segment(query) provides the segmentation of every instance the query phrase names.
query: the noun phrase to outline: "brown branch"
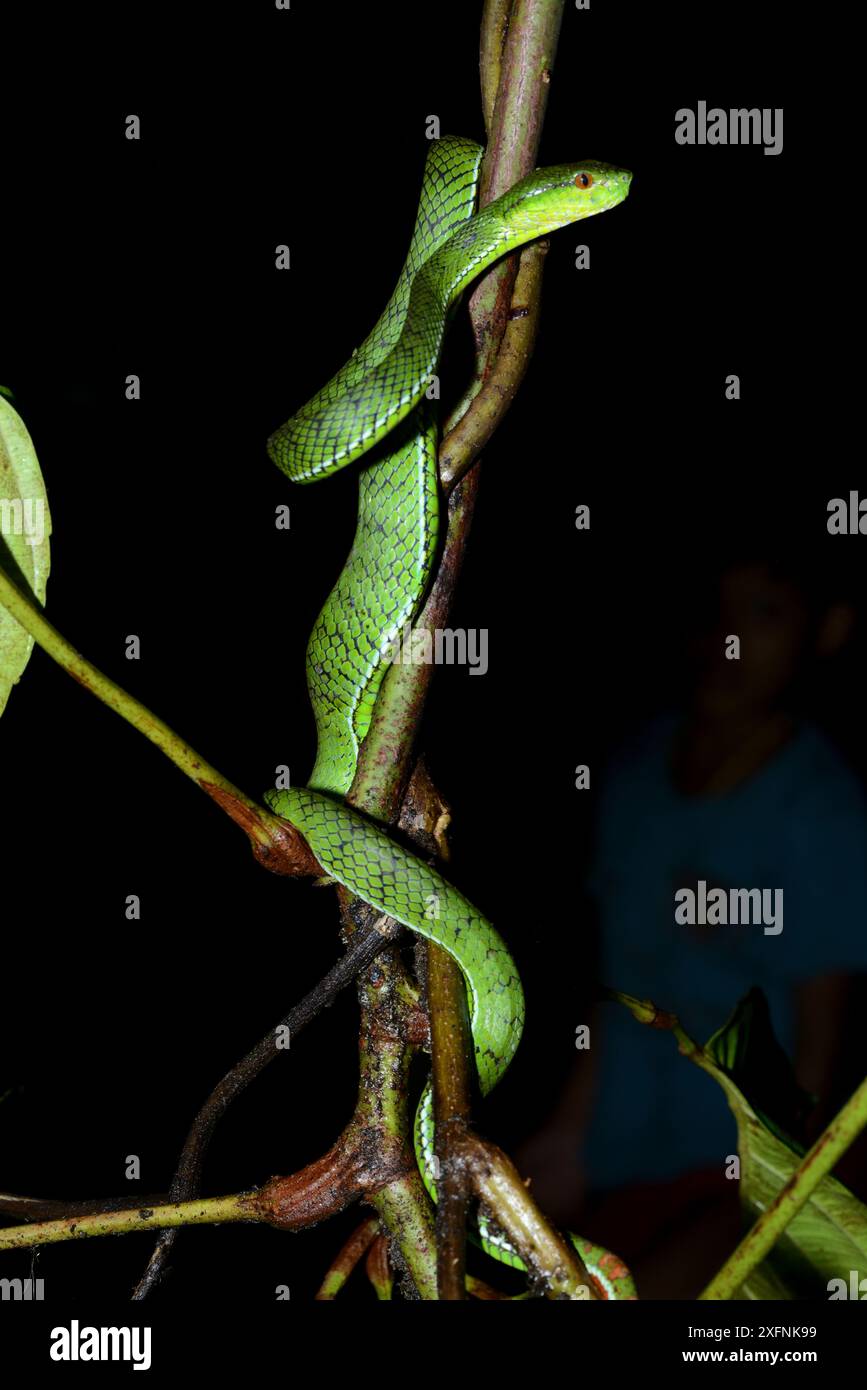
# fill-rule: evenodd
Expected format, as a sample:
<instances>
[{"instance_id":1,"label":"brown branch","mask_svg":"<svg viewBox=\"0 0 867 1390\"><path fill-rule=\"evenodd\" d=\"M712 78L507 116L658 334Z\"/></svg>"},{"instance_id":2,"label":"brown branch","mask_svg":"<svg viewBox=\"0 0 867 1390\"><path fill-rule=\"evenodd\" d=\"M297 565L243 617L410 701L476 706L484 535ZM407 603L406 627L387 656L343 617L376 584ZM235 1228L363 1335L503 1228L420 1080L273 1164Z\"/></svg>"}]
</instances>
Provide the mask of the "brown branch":
<instances>
[{"instance_id":1,"label":"brown branch","mask_svg":"<svg viewBox=\"0 0 867 1390\"><path fill-rule=\"evenodd\" d=\"M430 632L446 625L466 546L478 488L478 469L467 472L508 408L528 363L536 332L543 251L527 253L513 319L509 320L516 265L496 268L485 277L469 306L477 347L476 377L450 424L440 459L445 493L449 493L447 537L436 579L415 627ZM491 138L481 171L480 206L494 198L534 168L547 98L548 82L562 16L563 0L515 0L507 30L509 8L498 0L487 0L482 28L482 89ZM463 1231L467 1199L466 1180L459 1159L450 1157L450 1117L457 1129L466 1124L468 1109L468 1029L463 978L451 958L431 947L429 955L440 954L432 975L438 1003L429 1007L435 1057L439 1038L448 1058L434 1073L447 1090L434 1098L436 1109L444 1121L444 1135L436 1141L447 1198L438 1215L438 1243L444 1248L439 1267L440 1296L463 1298ZM431 666L394 664L386 674L347 801L386 825L394 820L409 773L413 749L433 671ZM497 98L491 115L491 94L496 79ZM454 1032L462 1036L456 1046L447 1040ZM502 363L497 366L501 343L505 350ZM508 342L503 342L507 322L511 329ZM459 1000L463 1014L452 1006Z\"/></svg>"},{"instance_id":2,"label":"brown branch","mask_svg":"<svg viewBox=\"0 0 867 1390\"><path fill-rule=\"evenodd\" d=\"M128 1210L133 1202L143 1207L161 1206L169 1200L166 1193L128 1195L119 1198L87 1199L78 1201L32 1198L6 1193L0 1193L0 1210L26 1221L59 1220L71 1217Z\"/></svg>"},{"instance_id":3,"label":"brown branch","mask_svg":"<svg viewBox=\"0 0 867 1390\"><path fill-rule=\"evenodd\" d=\"M379 1126L366 1124L357 1112L337 1141L327 1153L292 1175L272 1178L254 1196L254 1207L259 1219L282 1230L295 1231L305 1229L341 1212L361 1197L369 1198L390 1183L414 1172L415 1161L400 1143L383 1143Z\"/></svg>"},{"instance_id":4,"label":"brown branch","mask_svg":"<svg viewBox=\"0 0 867 1390\"><path fill-rule=\"evenodd\" d=\"M379 1234L368 1251L365 1267L367 1275L376 1292L378 1300L383 1301L392 1299L393 1279L389 1261L387 1238Z\"/></svg>"},{"instance_id":5,"label":"brown branch","mask_svg":"<svg viewBox=\"0 0 867 1390\"><path fill-rule=\"evenodd\" d=\"M170 1199L178 1203L198 1196L205 1154L217 1123L233 1101L283 1049L277 1047L277 1038L287 1032L291 1041L320 1012L331 1004L339 992L355 979L401 930L389 919L378 917L369 928L354 935L344 955L323 978L216 1086L198 1113L187 1135L170 1190ZM172 1228L159 1236L147 1267L133 1294L133 1301L142 1301L158 1282L178 1232Z\"/></svg>"},{"instance_id":6,"label":"brown branch","mask_svg":"<svg viewBox=\"0 0 867 1390\"><path fill-rule=\"evenodd\" d=\"M320 874L321 870L300 833L254 801L225 777L161 719L83 656L45 617L30 595L19 588L9 575L0 568L0 603L46 653L82 687L120 715L174 763L180 771L203 789L245 831L259 860L274 872L293 875Z\"/></svg>"},{"instance_id":7,"label":"brown branch","mask_svg":"<svg viewBox=\"0 0 867 1390\"><path fill-rule=\"evenodd\" d=\"M501 77L501 61L514 0L486 0L483 13L480 44L480 74L483 115L486 133L490 139L495 108Z\"/></svg>"},{"instance_id":8,"label":"brown branch","mask_svg":"<svg viewBox=\"0 0 867 1390\"><path fill-rule=\"evenodd\" d=\"M434 670L433 665L393 664L385 677L375 708L370 730L361 748L356 775L347 800L373 818L390 824L400 806L410 769L414 744ZM449 500L446 538L437 574L425 604L414 626L429 631L446 625L458 577L463 563L478 487L478 476L471 472L453 492Z\"/></svg>"},{"instance_id":9,"label":"brown branch","mask_svg":"<svg viewBox=\"0 0 867 1390\"><path fill-rule=\"evenodd\" d=\"M470 1196L468 1176L462 1158L461 1142L470 1118L472 1050L466 987L462 973L447 952L430 948L427 953L427 995L431 1034L435 1137L435 1148L437 1160L437 1251L438 1291L440 1300L462 1300L466 1299L465 1228Z\"/></svg>"},{"instance_id":10,"label":"brown branch","mask_svg":"<svg viewBox=\"0 0 867 1390\"><path fill-rule=\"evenodd\" d=\"M476 1194L505 1233L529 1270L544 1283L546 1296L553 1299L594 1300L605 1296L575 1250L551 1225L536 1206L513 1163L497 1146L469 1133L462 1142L462 1154Z\"/></svg>"},{"instance_id":11,"label":"brown branch","mask_svg":"<svg viewBox=\"0 0 867 1390\"><path fill-rule=\"evenodd\" d=\"M369 1218L354 1231L341 1249L329 1268L315 1297L315 1301L330 1301L335 1299L354 1269L378 1237L379 1225L377 1218Z\"/></svg>"},{"instance_id":12,"label":"brown branch","mask_svg":"<svg viewBox=\"0 0 867 1390\"><path fill-rule=\"evenodd\" d=\"M411 1015L417 1011L416 991L407 983L394 946L388 948L360 980L360 1081L355 1113L339 1141L326 1156L291 1177L274 1179L256 1196L259 1217L284 1229L299 1229L334 1213L360 1197L372 1204L392 1238L391 1259L406 1278L408 1289L422 1298L436 1298L432 1256L435 1247L433 1223L409 1139L406 1104L412 1048L408 1040Z\"/></svg>"},{"instance_id":13,"label":"brown branch","mask_svg":"<svg viewBox=\"0 0 867 1390\"><path fill-rule=\"evenodd\" d=\"M466 473L503 416L527 368L537 325L543 254L538 249L527 255L520 300L506 299L501 319L491 311L486 290L497 283L498 265L484 277L469 306L477 347L476 380L448 423L440 456L441 476L449 499L447 531L441 562L428 599L414 625L417 630L433 630L447 620L466 547L478 486L477 470ZM535 167L564 0L515 0L500 69L499 93L481 173L480 206L498 196ZM372 817L388 824L394 820L409 771L414 741L432 675L429 665L393 664L383 680L370 730L361 749L355 781L347 799ZM482 24L482 61L496 65L506 11L499 0L487 0ZM506 358L489 388L478 390L493 369L508 322L511 327ZM490 76L486 66L482 75L483 89ZM509 321L512 308L521 315ZM455 485L467 473L461 488Z\"/></svg>"},{"instance_id":14,"label":"brown branch","mask_svg":"<svg viewBox=\"0 0 867 1390\"><path fill-rule=\"evenodd\" d=\"M304 839L296 828L251 800L230 785L220 785L201 779L198 784L224 812L242 829L249 839L254 856L263 867L276 874L284 876L322 876L324 872Z\"/></svg>"},{"instance_id":15,"label":"brown branch","mask_svg":"<svg viewBox=\"0 0 867 1390\"><path fill-rule=\"evenodd\" d=\"M488 0L482 23L481 78L489 144L482 164L479 201L482 208L535 167L547 99L549 75L562 17L563 0L514 0L510 17L500 0ZM433 1061L432 1067L437 1159L439 1163L437 1229L439 1298L465 1300L465 1228L470 1192L470 1177L466 1157L475 1142L469 1134L471 1047L465 985L459 967L447 953L432 945L428 949L428 982ZM492 269L470 300L470 316L477 347L476 380L469 393L468 405L442 443L438 464L444 489L454 486L471 466L509 408L530 360L538 324L544 250L530 247L521 259L521 281L515 279L515 258ZM515 290L515 302L511 318L506 315ZM469 517L462 532L465 545ZM476 476L470 473L461 490ZM491 91L497 91L491 112Z\"/></svg>"},{"instance_id":16,"label":"brown branch","mask_svg":"<svg viewBox=\"0 0 867 1390\"><path fill-rule=\"evenodd\" d=\"M475 1276L467 1276L467 1292L473 1297L483 1301L516 1301L525 1299L528 1294L509 1295L493 1287Z\"/></svg>"},{"instance_id":17,"label":"brown branch","mask_svg":"<svg viewBox=\"0 0 867 1390\"><path fill-rule=\"evenodd\" d=\"M542 274L544 259L549 247L549 242L539 241L525 248L521 254L505 331L498 352L481 388L469 408L446 434L440 446L439 459L440 480L447 494L470 468L507 413L523 380L534 350L540 318Z\"/></svg>"},{"instance_id":18,"label":"brown branch","mask_svg":"<svg viewBox=\"0 0 867 1390\"><path fill-rule=\"evenodd\" d=\"M479 203L482 207L502 194L535 168L565 0L514 0L500 63L499 81L489 132L488 144L481 171ZM477 344L477 385L484 379L505 331L517 269L517 258L514 254L493 268L483 279L470 298L470 313ZM482 29L501 23L498 0L489 0ZM489 53L497 47L494 40L488 46Z\"/></svg>"}]
</instances>

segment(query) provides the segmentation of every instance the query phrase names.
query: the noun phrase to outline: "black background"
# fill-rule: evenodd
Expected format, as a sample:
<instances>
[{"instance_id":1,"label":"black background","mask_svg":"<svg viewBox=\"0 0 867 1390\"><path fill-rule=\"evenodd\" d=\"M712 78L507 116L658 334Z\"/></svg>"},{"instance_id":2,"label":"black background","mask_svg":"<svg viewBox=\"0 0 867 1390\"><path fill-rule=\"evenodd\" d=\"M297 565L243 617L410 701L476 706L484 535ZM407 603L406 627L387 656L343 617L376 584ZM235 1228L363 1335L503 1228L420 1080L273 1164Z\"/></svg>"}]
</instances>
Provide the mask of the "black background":
<instances>
[{"instance_id":1,"label":"black background","mask_svg":"<svg viewBox=\"0 0 867 1390\"><path fill-rule=\"evenodd\" d=\"M407 7L298 4L197 11L188 33L170 11L103 20L99 51L78 31L62 85L41 77L32 46L5 147L3 380L32 432L47 482L54 524L48 614L61 631L252 795L286 762L302 782L315 747L302 667L306 636L352 540L356 482L350 470L320 487L293 490L265 456L264 440L338 368L381 311L406 251L426 148L425 118L481 141L476 4ZM451 624L490 630L490 672L480 679L457 667L438 670L422 739L436 782L454 805L454 878L508 937L529 993L525 1044L481 1126L509 1146L538 1125L570 1060L593 968L577 887L586 857L591 800L572 789L575 764L599 765L627 727L666 702L677 669L679 618L703 549L763 506L784 528L794 509L821 546L828 499L858 484L836 437L833 405L845 387L829 327L842 242L831 242L815 112L792 84L796 58L781 43L777 11L603 6L566 10L539 163L599 158L634 170L633 190L622 208L555 235L547 261L540 345L509 419L488 448L472 541ZM37 651L3 718L3 948L0 1080L13 1090L0 1109L0 1187L33 1195L76 1198L165 1190L190 1117L215 1081L329 967L337 952L334 897L262 872L237 829L159 754ZM316 1158L348 1119L355 1095L355 999L349 993L237 1102L219 1128L207 1165L206 1192L236 1191ZM267 1302L280 1282L307 1299L359 1214L351 1212L320 1230L291 1237L252 1227L183 1232L160 1302L221 1295ZM44 1249L37 1268L58 1303L125 1292L141 1273L151 1236ZM674 112L697 105L785 107L785 151L676 145ZM830 712L837 736L863 765L861 648ZM441 373L447 395L460 391L468 361L468 328L459 320ZM142 1157L142 1183L125 1182L125 1155ZM29 1255L4 1259L4 1275L28 1274ZM291 272L274 270L274 246L291 246ZM723 399L727 374L741 376L741 402ZM123 138L128 113L142 117L141 142ZM142 401L124 399L127 374L141 375ZM591 532L573 529L578 504L591 505ZM129 893L141 895L142 921L124 919ZM574 248L591 246L591 271L574 269ZM291 505L291 531L275 530L274 509ZM125 637L141 637L142 660L125 661Z\"/></svg>"}]
</instances>

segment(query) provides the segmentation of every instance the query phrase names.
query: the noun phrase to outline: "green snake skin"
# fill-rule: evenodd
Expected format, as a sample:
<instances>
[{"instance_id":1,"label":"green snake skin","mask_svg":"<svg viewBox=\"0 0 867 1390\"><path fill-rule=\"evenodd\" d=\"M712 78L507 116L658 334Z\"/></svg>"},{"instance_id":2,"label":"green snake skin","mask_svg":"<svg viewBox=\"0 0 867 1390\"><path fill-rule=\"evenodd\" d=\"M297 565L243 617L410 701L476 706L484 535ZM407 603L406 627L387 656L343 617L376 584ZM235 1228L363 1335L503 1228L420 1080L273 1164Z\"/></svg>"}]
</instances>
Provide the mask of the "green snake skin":
<instances>
[{"instance_id":1,"label":"green snake skin","mask_svg":"<svg viewBox=\"0 0 867 1390\"><path fill-rule=\"evenodd\" d=\"M314 627L307 651L308 686L317 726L318 752L309 787L266 792L267 803L301 832L326 872L364 901L446 949L458 963L466 981L480 1090L486 1095L506 1071L519 1042L524 1018L524 997L516 967L502 939L478 910L434 870L390 839L384 830L344 804L385 668L383 652L420 607L435 558L439 518L436 420L425 395L436 369L448 318L461 292L491 264L524 243L577 220L611 208L627 196L631 174L596 162L538 170L473 217L481 149L467 140L446 137L431 145L410 250L393 295L374 329L342 370L269 439L269 455L294 482L312 482L372 452L361 473L358 525L350 556ZM611 1252L572 1235L600 1297L622 1299L636 1297L629 1272ZM436 1201L432 1091L427 1083L415 1119L415 1148L425 1186ZM481 1211L478 1222L480 1244L493 1257L520 1270L525 1267L510 1244Z\"/></svg>"},{"instance_id":2,"label":"green snake skin","mask_svg":"<svg viewBox=\"0 0 867 1390\"><path fill-rule=\"evenodd\" d=\"M439 531L436 418L431 407L421 406L387 455L361 471L357 529L350 555L314 626L307 650L308 687L317 727L317 760L309 781L311 786L344 795L353 781L358 750L368 730L383 671L382 649L412 619L431 573ZM333 410L351 430L352 406L372 372L394 353L403 333L412 288L421 267L473 213L482 149L471 141L450 137L431 144L410 249L393 294L374 329L341 370L269 442L270 455L294 481L308 481L333 471L358 453L337 459L312 446L302 450L295 440L299 421L305 420L309 438L315 438L324 411Z\"/></svg>"}]
</instances>

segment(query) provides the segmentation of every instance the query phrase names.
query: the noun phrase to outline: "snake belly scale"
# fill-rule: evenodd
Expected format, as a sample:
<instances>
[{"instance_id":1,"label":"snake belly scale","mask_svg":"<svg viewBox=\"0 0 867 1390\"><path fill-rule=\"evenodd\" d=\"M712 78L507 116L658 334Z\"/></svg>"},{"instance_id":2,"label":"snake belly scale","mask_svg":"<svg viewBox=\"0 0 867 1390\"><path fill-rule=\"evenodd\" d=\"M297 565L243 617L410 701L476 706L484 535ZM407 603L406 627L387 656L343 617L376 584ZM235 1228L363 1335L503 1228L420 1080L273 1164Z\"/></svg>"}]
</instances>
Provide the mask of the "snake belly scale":
<instances>
[{"instance_id":1,"label":"snake belly scale","mask_svg":"<svg viewBox=\"0 0 867 1390\"><path fill-rule=\"evenodd\" d=\"M503 940L478 909L428 865L393 840L383 828L345 804L394 639L418 612L432 573L439 534L436 416L425 395L435 374L449 317L462 291L496 260L527 242L570 223L611 208L626 198L631 174L596 162L538 170L474 216L482 149L468 140L446 136L430 145L410 249L393 294L373 330L340 371L268 441L270 458L296 483L314 482L371 453L360 473L358 523L350 555L312 630L307 652L308 687L317 727L317 757L308 787L266 792L267 804L299 830L326 871L356 896L447 950L459 965L466 983L480 1092L487 1095L509 1066L522 1032L525 1002L517 968ZM572 1235L600 1297L622 1299L636 1297L629 1273L615 1255ZM429 1081L418 1105L414 1135L417 1160L427 1190L436 1201L432 1095ZM489 1255L522 1270L520 1257L482 1210L478 1217L478 1241Z\"/></svg>"}]
</instances>

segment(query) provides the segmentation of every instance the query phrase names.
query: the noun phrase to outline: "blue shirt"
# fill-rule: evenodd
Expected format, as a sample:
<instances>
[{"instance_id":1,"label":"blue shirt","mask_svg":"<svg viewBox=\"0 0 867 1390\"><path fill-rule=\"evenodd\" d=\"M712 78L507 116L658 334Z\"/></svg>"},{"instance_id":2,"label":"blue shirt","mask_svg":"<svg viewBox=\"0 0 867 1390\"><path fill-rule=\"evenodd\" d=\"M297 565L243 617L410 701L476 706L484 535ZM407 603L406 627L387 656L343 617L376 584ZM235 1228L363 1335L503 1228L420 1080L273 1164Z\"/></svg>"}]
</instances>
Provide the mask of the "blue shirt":
<instances>
[{"instance_id":1,"label":"blue shirt","mask_svg":"<svg viewBox=\"0 0 867 1390\"><path fill-rule=\"evenodd\" d=\"M611 769L601 798L596 859L590 886L600 912L603 983L676 1013L687 1032L702 1044L725 1022L740 997L754 984L765 991L776 1036L791 1058L795 1042L794 989L802 981L831 972L867 971L867 800L860 783L820 731L805 725L767 764L730 792L713 796L682 796L672 785L669 760L678 718L667 717L654 723ZM669 1178L698 1167L724 1167L726 1155L736 1152L736 1126L720 1086L679 1053L672 1035L638 1024L622 1005L604 1004L591 1044L596 1052L596 1100L585 1140L584 1159L589 1185L598 1189ZM679 925L675 920L675 891L695 887L701 878L711 887L783 889L783 932L767 935L761 925Z\"/></svg>"}]
</instances>

